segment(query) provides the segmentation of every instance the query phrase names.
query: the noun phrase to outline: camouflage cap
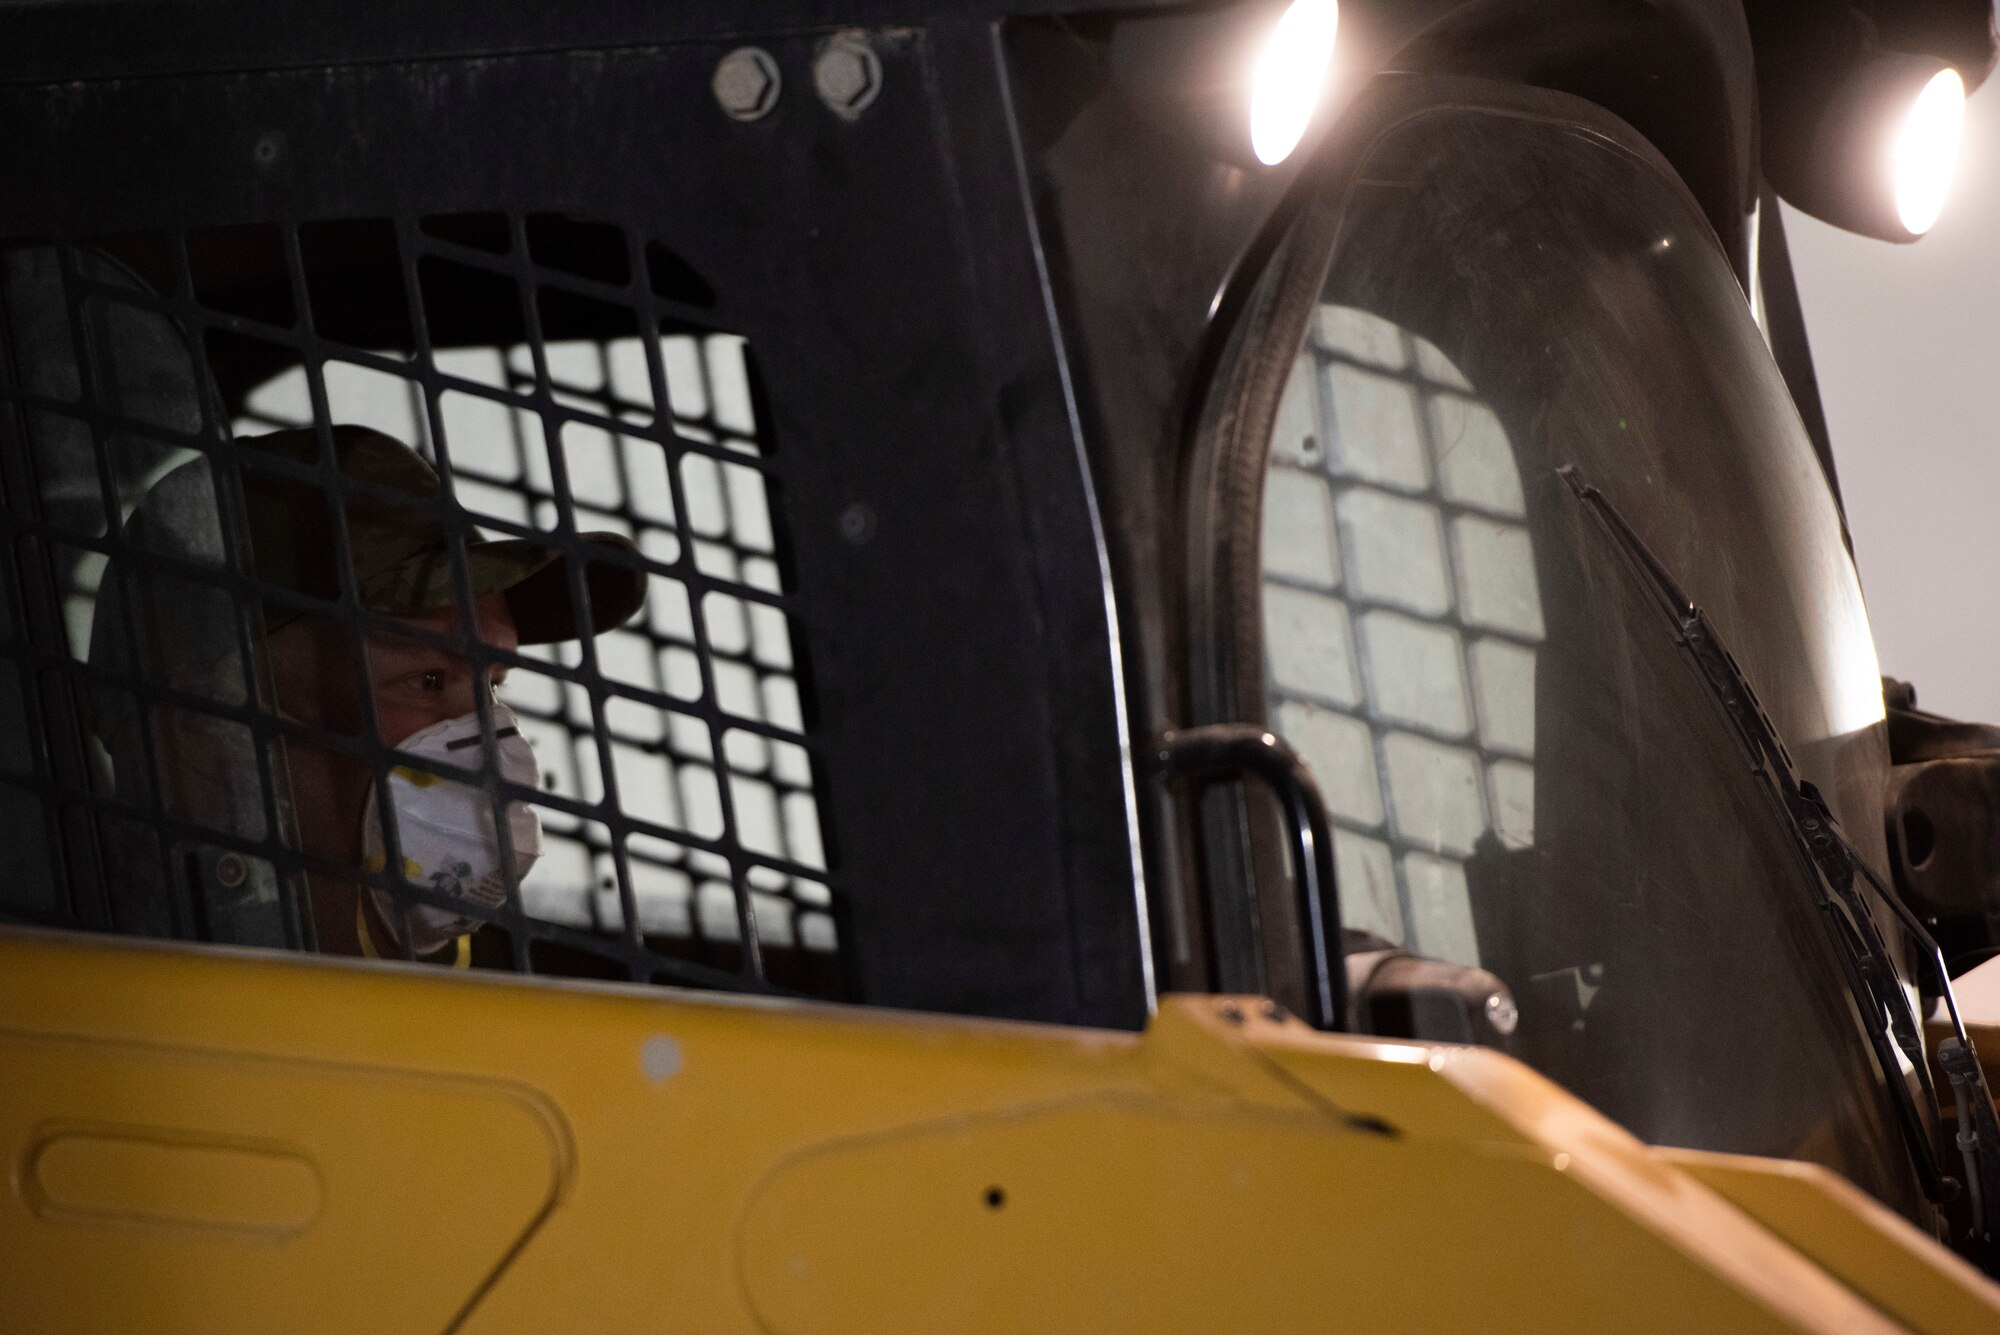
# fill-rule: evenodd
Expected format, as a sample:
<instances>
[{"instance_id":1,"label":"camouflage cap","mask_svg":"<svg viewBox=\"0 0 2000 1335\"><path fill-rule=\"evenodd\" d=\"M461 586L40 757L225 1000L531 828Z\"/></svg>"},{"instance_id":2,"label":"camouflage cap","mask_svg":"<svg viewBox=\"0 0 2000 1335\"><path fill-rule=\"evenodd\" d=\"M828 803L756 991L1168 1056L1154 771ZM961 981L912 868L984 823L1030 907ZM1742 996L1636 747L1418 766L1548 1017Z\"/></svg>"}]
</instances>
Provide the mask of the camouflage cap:
<instances>
[{"instance_id":1,"label":"camouflage cap","mask_svg":"<svg viewBox=\"0 0 2000 1335\"><path fill-rule=\"evenodd\" d=\"M337 467L344 476L369 487L409 496L407 503L384 494L352 492L344 507L353 574L363 607L392 617L449 606L457 602L449 530L427 504L441 489L437 473L414 449L385 434L359 425L330 427ZM628 622L644 603L647 578L632 540L612 532L581 533L589 619L579 616L560 548L532 539L489 540L471 537L464 544L465 564L473 597L504 592L522 644L552 643L600 633ZM257 580L327 600L339 600L341 586L332 500L318 485L259 468L247 458L242 473L252 562ZM318 431L303 428L238 439L240 447L312 464L321 457ZM272 631L303 614L272 606L265 622Z\"/></svg>"}]
</instances>

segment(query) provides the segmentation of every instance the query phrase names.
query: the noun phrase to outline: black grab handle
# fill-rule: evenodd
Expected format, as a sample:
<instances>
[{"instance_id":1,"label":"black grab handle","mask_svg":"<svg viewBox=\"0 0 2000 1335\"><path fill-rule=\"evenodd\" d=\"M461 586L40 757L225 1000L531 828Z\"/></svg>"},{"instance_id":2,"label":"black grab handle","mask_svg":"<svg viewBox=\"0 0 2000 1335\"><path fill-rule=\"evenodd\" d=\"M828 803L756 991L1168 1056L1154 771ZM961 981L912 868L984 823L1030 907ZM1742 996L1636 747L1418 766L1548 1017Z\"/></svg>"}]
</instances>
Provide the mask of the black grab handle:
<instances>
[{"instance_id":1,"label":"black grab handle","mask_svg":"<svg viewBox=\"0 0 2000 1335\"><path fill-rule=\"evenodd\" d=\"M1348 993L1331 833L1324 802L1308 767L1285 741L1266 729L1250 724L1216 724L1164 732L1155 745L1157 767L1174 775L1201 781L1249 775L1263 781L1284 808L1291 844L1301 920L1307 933L1308 996L1315 1013L1307 1017L1318 1029L1347 1029Z\"/></svg>"}]
</instances>

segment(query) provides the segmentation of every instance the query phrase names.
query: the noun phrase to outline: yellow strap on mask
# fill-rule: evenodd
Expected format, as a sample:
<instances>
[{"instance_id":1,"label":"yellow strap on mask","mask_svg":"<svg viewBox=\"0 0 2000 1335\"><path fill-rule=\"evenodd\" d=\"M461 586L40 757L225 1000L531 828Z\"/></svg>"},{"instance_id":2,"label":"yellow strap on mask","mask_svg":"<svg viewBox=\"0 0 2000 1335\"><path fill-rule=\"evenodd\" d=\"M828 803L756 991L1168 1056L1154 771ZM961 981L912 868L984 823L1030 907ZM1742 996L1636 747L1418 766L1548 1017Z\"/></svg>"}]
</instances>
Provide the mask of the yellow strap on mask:
<instances>
[{"instance_id":1,"label":"yellow strap on mask","mask_svg":"<svg viewBox=\"0 0 2000 1335\"><path fill-rule=\"evenodd\" d=\"M371 959L380 959L384 958L377 950L372 940L366 920L364 899L357 893L357 904L356 923L358 940L364 957ZM456 952L452 967L456 969L468 969L470 959L470 933L455 938Z\"/></svg>"}]
</instances>

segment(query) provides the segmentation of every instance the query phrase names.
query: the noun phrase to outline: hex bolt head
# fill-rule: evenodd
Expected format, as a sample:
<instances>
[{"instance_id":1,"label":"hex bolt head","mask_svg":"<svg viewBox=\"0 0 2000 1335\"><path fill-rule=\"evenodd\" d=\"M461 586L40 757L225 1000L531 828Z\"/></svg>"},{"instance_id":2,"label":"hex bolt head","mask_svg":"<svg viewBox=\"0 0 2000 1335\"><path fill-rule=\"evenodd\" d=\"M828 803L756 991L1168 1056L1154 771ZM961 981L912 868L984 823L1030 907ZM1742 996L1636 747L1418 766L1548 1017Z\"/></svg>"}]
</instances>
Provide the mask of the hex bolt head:
<instances>
[{"instance_id":1,"label":"hex bolt head","mask_svg":"<svg viewBox=\"0 0 2000 1335\"><path fill-rule=\"evenodd\" d=\"M852 545L865 545L873 538L877 527L877 519L874 510L864 502L857 501L845 507L838 518L838 526L841 536Z\"/></svg>"},{"instance_id":2,"label":"hex bolt head","mask_svg":"<svg viewBox=\"0 0 2000 1335\"><path fill-rule=\"evenodd\" d=\"M754 121L766 115L776 106L782 83L778 65L770 53L760 48L747 46L731 51L718 62L712 81L712 90L717 101L726 114L739 121Z\"/></svg>"},{"instance_id":3,"label":"hex bolt head","mask_svg":"<svg viewBox=\"0 0 2000 1335\"><path fill-rule=\"evenodd\" d=\"M848 120L855 120L875 101L881 90L883 75L882 64L869 43L866 33L859 30L848 30L836 34L821 48L813 67L815 89L824 103L839 116Z\"/></svg>"}]
</instances>

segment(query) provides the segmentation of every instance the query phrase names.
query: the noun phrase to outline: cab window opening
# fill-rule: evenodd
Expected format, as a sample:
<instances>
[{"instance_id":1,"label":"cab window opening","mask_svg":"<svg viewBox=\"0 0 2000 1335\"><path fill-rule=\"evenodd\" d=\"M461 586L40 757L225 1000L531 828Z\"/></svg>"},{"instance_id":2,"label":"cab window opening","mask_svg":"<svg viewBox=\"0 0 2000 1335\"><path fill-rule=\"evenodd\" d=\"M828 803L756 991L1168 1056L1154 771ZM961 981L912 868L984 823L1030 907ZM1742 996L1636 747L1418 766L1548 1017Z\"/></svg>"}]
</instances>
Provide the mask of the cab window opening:
<instances>
[{"instance_id":1,"label":"cab window opening","mask_svg":"<svg viewBox=\"0 0 2000 1335\"><path fill-rule=\"evenodd\" d=\"M789 559L752 354L743 339L706 325L713 293L664 247L606 222L536 214L327 223L13 245L2 248L14 399L35 468L10 478L9 522L38 562L11 571L25 593L46 579L61 631L0 639L10 704L47 718L49 688L74 702L82 748L65 769L38 757L0 783L51 837L33 856L51 865L6 908L43 921L296 948L312 936L298 901L315 860L298 847L328 766L354 766L353 739L379 743L377 785L396 782L395 747L452 718L465 719L491 836L507 845L515 808L533 806L540 855L518 878L502 870L483 913L463 915L473 964L672 981L728 981L840 997L847 986L820 815L818 767L786 569ZM348 571L303 560L281 590L256 577L305 532L346 554ZM393 888L418 911L454 907L435 876ZM121 906L85 906L137 864L150 888L116 891ZM211 911L223 903L254 906L240 922ZM284 493L285 524L258 527ZM189 785L189 768L231 777ZM377 610L440 609L408 620Z\"/></svg>"}]
</instances>

